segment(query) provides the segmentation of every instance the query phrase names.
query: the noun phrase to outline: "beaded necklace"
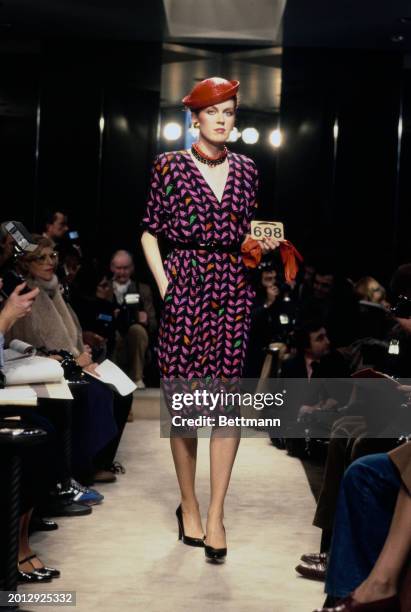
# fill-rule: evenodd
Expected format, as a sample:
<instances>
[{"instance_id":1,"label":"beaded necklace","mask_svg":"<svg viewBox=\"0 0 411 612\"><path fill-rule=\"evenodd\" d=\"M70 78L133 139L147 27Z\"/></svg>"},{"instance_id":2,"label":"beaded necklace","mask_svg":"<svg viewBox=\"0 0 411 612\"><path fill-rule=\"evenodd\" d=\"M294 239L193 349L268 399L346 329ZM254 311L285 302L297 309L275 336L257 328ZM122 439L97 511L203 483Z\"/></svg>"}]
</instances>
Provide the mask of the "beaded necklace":
<instances>
[{"instance_id":1,"label":"beaded necklace","mask_svg":"<svg viewBox=\"0 0 411 612\"><path fill-rule=\"evenodd\" d=\"M223 163L227 157L228 151L227 147L224 145L223 151L215 158L213 158L207 155L202 151L197 143L193 143L191 150L195 158L199 161L212 167Z\"/></svg>"}]
</instances>

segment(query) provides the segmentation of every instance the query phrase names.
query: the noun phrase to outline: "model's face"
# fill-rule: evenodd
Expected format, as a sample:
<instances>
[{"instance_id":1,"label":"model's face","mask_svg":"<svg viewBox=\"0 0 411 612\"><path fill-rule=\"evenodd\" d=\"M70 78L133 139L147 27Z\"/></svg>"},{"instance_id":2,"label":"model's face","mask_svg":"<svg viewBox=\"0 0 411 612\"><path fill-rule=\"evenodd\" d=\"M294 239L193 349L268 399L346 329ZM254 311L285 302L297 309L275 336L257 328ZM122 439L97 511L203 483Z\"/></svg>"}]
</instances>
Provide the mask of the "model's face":
<instances>
[{"instance_id":1,"label":"model's face","mask_svg":"<svg viewBox=\"0 0 411 612\"><path fill-rule=\"evenodd\" d=\"M200 135L211 143L216 145L225 143L227 140L235 122L235 101L232 99L202 109L196 113L192 112L192 120L199 123Z\"/></svg>"},{"instance_id":2,"label":"model's face","mask_svg":"<svg viewBox=\"0 0 411 612\"><path fill-rule=\"evenodd\" d=\"M44 247L39 253L39 254L32 259L29 264L29 273L33 278L48 281L52 280L57 264L57 253L50 247Z\"/></svg>"},{"instance_id":3,"label":"model's face","mask_svg":"<svg viewBox=\"0 0 411 612\"><path fill-rule=\"evenodd\" d=\"M111 270L115 281L121 284L125 284L129 281L134 270L133 263L129 257L125 256L118 256L114 258L111 264Z\"/></svg>"}]
</instances>

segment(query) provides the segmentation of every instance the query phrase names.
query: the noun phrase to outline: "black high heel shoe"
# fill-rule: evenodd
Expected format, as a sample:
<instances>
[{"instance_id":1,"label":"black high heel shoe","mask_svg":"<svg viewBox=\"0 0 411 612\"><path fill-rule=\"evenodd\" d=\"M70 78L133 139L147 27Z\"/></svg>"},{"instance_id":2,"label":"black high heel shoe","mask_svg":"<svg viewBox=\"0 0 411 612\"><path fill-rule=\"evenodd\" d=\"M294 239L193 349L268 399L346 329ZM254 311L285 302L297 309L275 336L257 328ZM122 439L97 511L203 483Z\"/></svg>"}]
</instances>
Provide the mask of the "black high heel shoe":
<instances>
[{"instance_id":1,"label":"black high heel shoe","mask_svg":"<svg viewBox=\"0 0 411 612\"><path fill-rule=\"evenodd\" d=\"M227 547L223 548L215 548L204 543L205 551L205 557L207 562L218 564L221 564L225 562L227 554ZM223 527L225 533L225 528L223 525Z\"/></svg>"},{"instance_id":2,"label":"black high heel shoe","mask_svg":"<svg viewBox=\"0 0 411 612\"><path fill-rule=\"evenodd\" d=\"M31 563L31 559L35 558L38 555L33 554L19 561L19 565L29 561L32 566L34 571L27 572L23 572L32 576L38 576L41 580L43 576L45 578L43 579L50 578L48 579L60 577L60 571L54 568L44 566L40 568L35 568L35 566Z\"/></svg>"},{"instance_id":3,"label":"black high heel shoe","mask_svg":"<svg viewBox=\"0 0 411 612\"><path fill-rule=\"evenodd\" d=\"M199 538L195 538L185 535L183 520L182 509L180 504L176 511L176 513L178 524L178 539L183 541L184 544L196 547L204 547L204 541L205 535L203 539Z\"/></svg>"}]
</instances>

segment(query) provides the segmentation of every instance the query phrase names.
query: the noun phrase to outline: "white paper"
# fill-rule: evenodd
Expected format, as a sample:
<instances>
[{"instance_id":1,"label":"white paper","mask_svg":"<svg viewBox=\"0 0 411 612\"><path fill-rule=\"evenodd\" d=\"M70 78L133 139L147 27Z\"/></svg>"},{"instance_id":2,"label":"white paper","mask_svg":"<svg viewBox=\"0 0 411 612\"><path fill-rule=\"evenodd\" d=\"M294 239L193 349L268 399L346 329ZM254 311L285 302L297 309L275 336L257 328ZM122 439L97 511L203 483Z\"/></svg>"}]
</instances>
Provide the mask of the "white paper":
<instances>
[{"instance_id":1,"label":"white paper","mask_svg":"<svg viewBox=\"0 0 411 612\"><path fill-rule=\"evenodd\" d=\"M3 370L6 380L6 386L13 385L21 385L33 383L37 383L60 382L64 376L64 372L59 362L53 359L49 358L33 356L20 359L5 363Z\"/></svg>"},{"instance_id":2,"label":"white paper","mask_svg":"<svg viewBox=\"0 0 411 612\"><path fill-rule=\"evenodd\" d=\"M63 379L59 382L51 383L40 383L29 385L36 393L38 398L54 399L71 400L74 398L67 383L65 379Z\"/></svg>"},{"instance_id":3,"label":"white paper","mask_svg":"<svg viewBox=\"0 0 411 612\"><path fill-rule=\"evenodd\" d=\"M34 390L27 386L21 386L17 387L8 387L0 390L0 405L37 405L37 395Z\"/></svg>"},{"instance_id":4,"label":"white paper","mask_svg":"<svg viewBox=\"0 0 411 612\"><path fill-rule=\"evenodd\" d=\"M8 348L4 352L4 358L5 362L10 361L17 359L22 359L31 356L35 355L36 349L31 345L27 343L20 340L14 339L10 343Z\"/></svg>"},{"instance_id":5,"label":"white paper","mask_svg":"<svg viewBox=\"0 0 411 612\"><path fill-rule=\"evenodd\" d=\"M99 376L96 376L92 373L86 371L87 374L101 381L114 387L120 395L125 396L133 392L137 388L134 382L115 364L107 359L97 366L95 370Z\"/></svg>"}]
</instances>

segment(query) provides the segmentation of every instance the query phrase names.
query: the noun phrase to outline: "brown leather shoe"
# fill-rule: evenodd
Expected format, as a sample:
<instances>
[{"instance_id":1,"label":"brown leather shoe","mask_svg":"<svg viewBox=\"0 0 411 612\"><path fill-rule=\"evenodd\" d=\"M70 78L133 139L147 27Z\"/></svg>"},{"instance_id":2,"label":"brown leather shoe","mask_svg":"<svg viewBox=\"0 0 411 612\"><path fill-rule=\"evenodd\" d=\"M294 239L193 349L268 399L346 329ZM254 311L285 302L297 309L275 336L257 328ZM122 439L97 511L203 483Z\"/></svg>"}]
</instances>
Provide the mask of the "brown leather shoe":
<instances>
[{"instance_id":1,"label":"brown leather shoe","mask_svg":"<svg viewBox=\"0 0 411 612\"><path fill-rule=\"evenodd\" d=\"M325 581L326 569L326 564L323 562L312 564L303 562L298 565L295 569L301 576L308 579L321 581Z\"/></svg>"},{"instance_id":2,"label":"brown leather shoe","mask_svg":"<svg viewBox=\"0 0 411 612\"><path fill-rule=\"evenodd\" d=\"M400 612L400 603L397 595L382 599L372 602L362 603L355 601L351 595L340 601L335 607L329 608L316 609L314 612Z\"/></svg>"},{"instance_id":3,"label":"brown leather shoe","mask_svg":"<svg viewBox=\"0 0 411 612\"><path fill-rule=\"evenodd\" d=\"M304 562L310 564L327 563L328 559L328 554L326 553L306 553L308 554L303 554L300 559Z\"/></svg>"}]
</instances>

